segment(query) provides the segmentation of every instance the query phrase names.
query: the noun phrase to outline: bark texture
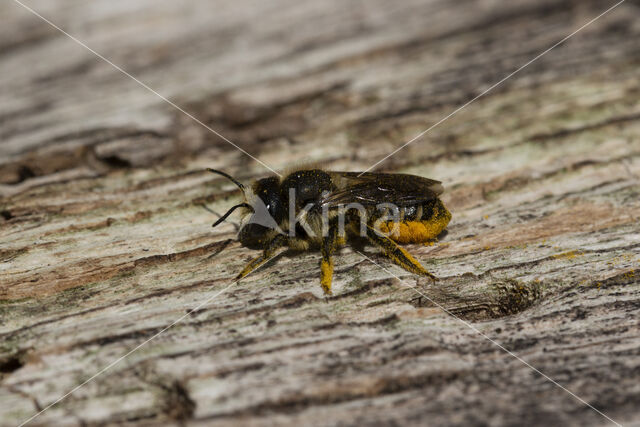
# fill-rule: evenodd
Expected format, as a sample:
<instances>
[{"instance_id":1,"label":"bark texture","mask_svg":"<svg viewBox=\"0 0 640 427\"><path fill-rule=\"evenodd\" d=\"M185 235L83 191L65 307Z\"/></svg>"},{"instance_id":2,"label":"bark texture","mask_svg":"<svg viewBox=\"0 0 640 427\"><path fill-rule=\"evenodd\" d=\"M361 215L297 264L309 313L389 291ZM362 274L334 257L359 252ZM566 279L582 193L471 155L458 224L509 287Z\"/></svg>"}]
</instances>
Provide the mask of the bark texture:
<instances>
[{"instance_id":1,"label":"bark texture","mask_svg":"<svg viewBox=\"0 0 640 427\"><path fill-rule=\"evenodd\" d=\"M231 223L211 230L215 218L203 205L220 214L239 198L229 181L201 172L206 166L222 169L245 181L265 176L267 169L11 0L0 6L0 425L18 425L200 304L207 303L33 420L32 425L156 424L171 421L193 425L265 424L602 425L611 422L583 402L622 424L640 424L640 225L640 6L629 0L379 165L379 169L423 175L444 181L444 201L453 213L448 235L435 245L406 247L441 280L435 284L393 267L371 249L365 253L388 272L346 248L337 256L333 298L321 296L318 253L288 254L226 290L235 275L256 253L238 246ZM32 0L32 8L275 170L315 161L333 170L364 170L608 8L613 1L346 1L298 2L48 1Z\"/></svg>"}]
</instances>

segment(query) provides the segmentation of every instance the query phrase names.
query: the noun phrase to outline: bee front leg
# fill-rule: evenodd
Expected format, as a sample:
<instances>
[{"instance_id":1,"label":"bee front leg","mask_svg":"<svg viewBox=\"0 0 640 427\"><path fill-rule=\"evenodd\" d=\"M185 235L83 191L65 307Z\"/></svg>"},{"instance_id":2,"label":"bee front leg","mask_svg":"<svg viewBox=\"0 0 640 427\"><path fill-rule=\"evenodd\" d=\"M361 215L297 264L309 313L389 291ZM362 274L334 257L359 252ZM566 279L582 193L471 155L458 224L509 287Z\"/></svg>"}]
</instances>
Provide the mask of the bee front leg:
<instances>
[{"instance_id":1,"label":"bee front leg","mask_svg":"<svg viewBox=\"0 0 640 427\"><path fill-rule=\"evenodd\" d=\"M246 276L253 271L274 257L275 253L278 249L287 245L288 241L287 237L281 234L278 234L269 242L267 244L261 255L255 258L248 263L241 272L237 275L235 279L239 280Z\"/></svg>"},{"instance_id":2,"label":"bee front leg","mask_svg":"<svg viewBox=\"0 0 640 427\"><path fill-rule=\"evenodd\" d=\"M384 256L388 258L396 264L408 271L419 275L429 277L434 280L438 280L438 278L429 272L411 255L405 250L388 237L383 235L379 235L371 226L367 226L367 238L373 245L377 246L381 249Z\"/></svg>"},{"instance_id":3,"label":"bee front leg","mask_svg":"<svg viewBox=\"0 0 640 427\"><path fill-rule=\"evenodd\" d=\"M332 295L331 287L333 274L333 259L332 255L337 247L338 241L338 224L330 222L327 236L323 237L321 247L322 258L321 263L321 285L325 295Z\"/></svg>"}]
</instances>

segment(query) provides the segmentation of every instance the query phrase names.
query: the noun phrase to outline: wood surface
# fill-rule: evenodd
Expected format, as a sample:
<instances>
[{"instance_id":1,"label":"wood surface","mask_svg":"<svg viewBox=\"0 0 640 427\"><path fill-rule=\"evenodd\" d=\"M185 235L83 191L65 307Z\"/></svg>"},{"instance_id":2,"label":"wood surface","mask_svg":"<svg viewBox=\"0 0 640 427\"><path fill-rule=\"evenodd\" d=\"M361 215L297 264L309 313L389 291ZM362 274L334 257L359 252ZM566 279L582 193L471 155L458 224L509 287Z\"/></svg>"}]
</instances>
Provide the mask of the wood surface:
<instances>
[{"instance_id":1,"label":"wood surface","mask_svg":"<svg viewBox=\"0 0 640 427\"><path fill-rule=\"evenodd\" d=\"M406 246L440 281L434 284L391 265L371 247L364 252L375 264L348 248L337 256L333 298L324 298L319 283L319 253L286 254L230 288L233 278L256 253L237 244L233 224L210 228L219 215L240 199L230 182L202 171L206 166L225 170L245 182L270 174L265 167L206 129L207 125L278 172L313 161L333 170L363 171L613 5L613 1L490 0L320 1L66 1L24 0L26 4L158 93L152 92L11 0L0 3L0 425L19 425L104 368L110 368L31 421L30 425L147 425L165 423L197 425L611 425L640 425L640 53L640 5L628 0L377 166L377 170L418 174L444 182L443 200L453 213L448 234L433 246ZM110 364L151 338L147 343L115 365ZM159 97L159 93L190 114L191 118Z\"/></svg>"}]
</instances>

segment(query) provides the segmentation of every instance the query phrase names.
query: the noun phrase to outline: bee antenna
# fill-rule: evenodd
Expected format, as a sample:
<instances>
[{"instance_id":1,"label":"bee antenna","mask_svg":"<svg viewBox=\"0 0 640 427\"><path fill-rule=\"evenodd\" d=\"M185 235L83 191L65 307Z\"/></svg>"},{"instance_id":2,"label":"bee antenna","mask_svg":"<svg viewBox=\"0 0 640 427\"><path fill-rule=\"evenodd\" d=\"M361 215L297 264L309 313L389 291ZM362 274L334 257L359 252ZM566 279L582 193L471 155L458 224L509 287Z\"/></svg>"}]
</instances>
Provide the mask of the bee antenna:
<instances>
[{"instance_id":1,"label":"bee antenna","mask_svg":"<svg viewBox=\"0 0 640 427\"><path fill-rule=\"evenodd\" d=\"M245 190L245 186L234 178L228 174L224 172L210 168L207 168L206 170L215 174L221 175L225 177L231 181L242 190L244 191Z\"/></svg>"},{"instance_id":2,"label":"bee antenna","mask_svg":"<svg viewBox=\"0 0 640 427\"><path fill-rule=\"evenodd\" d=\"M253 210L253 208L247 203L240 203L240 204L233 206L212 225L212 227L215 227L221 223L238 208L243 207Z\"/></svg>"}]
</instances>

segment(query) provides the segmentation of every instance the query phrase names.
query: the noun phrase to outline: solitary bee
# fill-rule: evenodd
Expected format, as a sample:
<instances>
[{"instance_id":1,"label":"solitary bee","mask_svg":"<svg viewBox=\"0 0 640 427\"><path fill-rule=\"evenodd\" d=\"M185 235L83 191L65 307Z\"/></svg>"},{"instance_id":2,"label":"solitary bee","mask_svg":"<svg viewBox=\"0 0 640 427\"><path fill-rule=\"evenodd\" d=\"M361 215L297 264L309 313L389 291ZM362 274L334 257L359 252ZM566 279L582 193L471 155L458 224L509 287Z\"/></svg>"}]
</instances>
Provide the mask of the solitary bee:
<instances>
[{"instance_id":1,"label":"solitary bee","mask_svg":"<svg viewBox=\"0 0 640 427\"><path fill-rule=\"evenodd\" d=\"M445 229L451 218L451 214L438 197L444 191L440 181L407 174L340 172L315 169L297 170L283 177L272 176L255 181L248 187L226 173L209 168L210 172L224 176L240 188L244 196L244 202L232 207L214 223L213 227L220 225L235 209L242 209L243 219L238 235L239 242L249 249L262 249L262 254L248 263L236 278L242 278L275 256L278 249L286 247L296 250L320 249L322 255L321 264L321 285L325 294L330 295L333 272L333 253L340 247L362 238L381 249L383 255L407 271L438 280L398 244L427 242L433 240Z\"/></svg>"}]
</instances>

